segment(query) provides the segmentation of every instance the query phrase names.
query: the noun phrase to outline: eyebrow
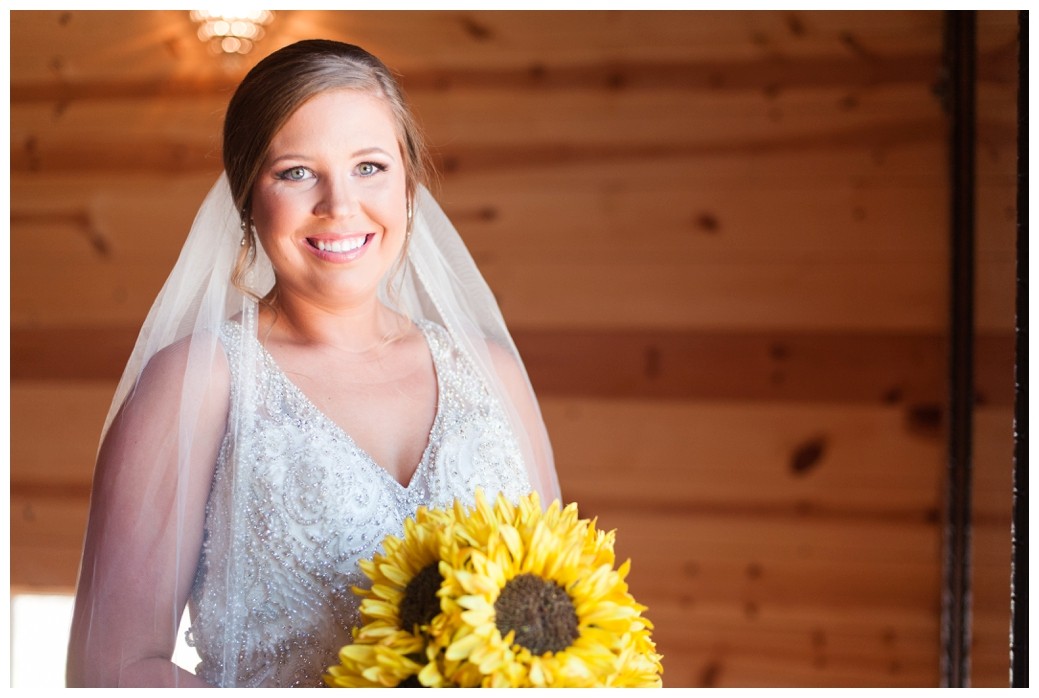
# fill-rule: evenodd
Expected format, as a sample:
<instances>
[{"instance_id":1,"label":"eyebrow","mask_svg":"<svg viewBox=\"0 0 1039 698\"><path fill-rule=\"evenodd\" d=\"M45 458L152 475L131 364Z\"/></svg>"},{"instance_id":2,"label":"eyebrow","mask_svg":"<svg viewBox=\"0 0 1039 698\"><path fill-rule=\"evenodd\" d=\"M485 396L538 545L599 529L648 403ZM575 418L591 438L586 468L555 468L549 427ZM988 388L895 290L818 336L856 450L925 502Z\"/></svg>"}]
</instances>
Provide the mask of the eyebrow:
<instances>
[{"instance_id":1,"label":"eyebrow","mask_svg":"<svg viewBox=\"0 0 1039 698\"><path fill-rule=\"evenodd\" d=\"M375 153L380 153L390 157L392 157L392 155L382 148L377 146L373 146L371 147L362 149L353 153L350 157L358 157Z\"/></svg>"},{"instance_id":2,"label":"eyebrow","mask_svg":"<svg viewBox=\"0 0 1039 698\"><path fill-rule=\"evenodd\" d=\"M371 147L363 148L352 153L349 157L354 158L379 153L391 158L394 157L383 148L376 146ZM294 153L287 153L278 156L268 161L272 164L288 159L293 160L306 160L311 159L306 156Z\"/></svg>"}]
</instances>

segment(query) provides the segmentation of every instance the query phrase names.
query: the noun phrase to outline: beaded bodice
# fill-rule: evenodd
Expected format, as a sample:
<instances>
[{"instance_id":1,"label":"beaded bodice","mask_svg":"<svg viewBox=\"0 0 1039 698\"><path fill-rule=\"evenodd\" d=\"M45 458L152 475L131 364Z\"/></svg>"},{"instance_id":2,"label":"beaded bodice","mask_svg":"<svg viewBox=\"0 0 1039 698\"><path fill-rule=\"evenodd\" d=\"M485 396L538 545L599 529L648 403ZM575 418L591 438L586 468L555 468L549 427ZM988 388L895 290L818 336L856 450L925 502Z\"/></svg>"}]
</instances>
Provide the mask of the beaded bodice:
<instances>
[{"instance_id":1,"label":"beaded bodice","mask_svg":"<svg viewBox=\"0 0 1039 698\"><path fill-rule=\"evenodd\" d=\"M483 488L490 497L501 491L514 501L531 489L516 439L501 406L443 328L427 321L419 324L432 355L438 383L437 411L426 449L410 482L404 487L381 467L292 383L254 337L245 337L240 324L227 322L220 335L232 369L230 413L207 507L202 553L191 597L192 625L187 637L201 655L198 674L210 684L245 686L320 686L322 672L337 661L338 648L351 641L350 628L359 624L359 601L350 588L367 582L357 564L377 552L386 534L401 535L403 523L420 506L449 506L456 499L471 505L476 488ZM255 365L254 374L244 378L234 367ZM255 360L239 361L241 351L251 352Z\"/></svg>"}]
</instances>

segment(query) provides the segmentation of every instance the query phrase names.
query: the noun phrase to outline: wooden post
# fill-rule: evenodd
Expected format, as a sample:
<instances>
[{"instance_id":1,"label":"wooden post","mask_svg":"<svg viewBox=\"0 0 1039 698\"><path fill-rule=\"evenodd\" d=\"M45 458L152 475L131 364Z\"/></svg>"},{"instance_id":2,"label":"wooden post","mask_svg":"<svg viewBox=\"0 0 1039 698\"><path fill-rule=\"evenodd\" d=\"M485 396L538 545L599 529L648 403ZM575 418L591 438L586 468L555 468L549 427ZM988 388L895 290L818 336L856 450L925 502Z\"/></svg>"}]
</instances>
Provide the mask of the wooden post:
<instances>
[{"instance_id":1,"label":"wooden post","mask_svg":"<svg viewBox=\"0 0 1039 698\"><path fill-rule=\"evenodd\" d=\"M1019 18L1018 162L1017 221L1017 292L1015 384L1015 447L1012 540L1011 635L1010 639L1011 687L1028 687L1028 437L1028 212L1028 11L1020 11Z\"/></svg>"},{"instance_id":2,"label":"wooden post","mask_svg":"<svg viewBox=\"0 0 1039 698\"><path fill-rule=\"evenodd\" d=\"M971 506L973 386L974 258L975 37L975 15L973 11L951 11L946 13L946 55L949 85L948 105L951 121L950 163L951 171L951 234L950 403L943 597L941 674L944 687L965 687L970 685L971 594Z\"/></svg>"}]
</instances>

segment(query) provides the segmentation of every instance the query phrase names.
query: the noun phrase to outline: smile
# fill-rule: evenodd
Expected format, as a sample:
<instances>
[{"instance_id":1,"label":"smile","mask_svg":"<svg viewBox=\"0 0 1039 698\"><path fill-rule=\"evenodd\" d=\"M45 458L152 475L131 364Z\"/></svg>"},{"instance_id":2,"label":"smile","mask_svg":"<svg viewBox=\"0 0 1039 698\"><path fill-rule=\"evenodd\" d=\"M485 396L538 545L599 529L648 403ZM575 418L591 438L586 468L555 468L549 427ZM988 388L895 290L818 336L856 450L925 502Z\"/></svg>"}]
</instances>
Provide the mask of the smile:
<instances>
[{"instance_id":1,"label":"smile","mask_svg":"<svg viewBox=\"0 0 1039 698\"><path fill-rule=\"evenodd\" d=\"M338 240L307 239L312 246L321 251L340 253L350 252L358 249L365 245L371 237L371 233L367 235Z\"/></svg>"}]
</instances>

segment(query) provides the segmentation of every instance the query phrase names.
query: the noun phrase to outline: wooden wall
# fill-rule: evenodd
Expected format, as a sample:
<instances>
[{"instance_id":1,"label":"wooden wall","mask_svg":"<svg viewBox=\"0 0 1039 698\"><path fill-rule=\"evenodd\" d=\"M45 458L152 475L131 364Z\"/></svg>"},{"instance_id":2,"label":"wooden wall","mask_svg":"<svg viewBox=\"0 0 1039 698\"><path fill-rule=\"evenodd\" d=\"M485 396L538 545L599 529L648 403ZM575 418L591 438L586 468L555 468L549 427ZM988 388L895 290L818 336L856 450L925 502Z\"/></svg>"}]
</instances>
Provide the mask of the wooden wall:
<instances>
[{"instance_id":1,"label":"wooden wall","mask_svg":"<svg viewBox=\"0 0 1039 698\"><path fill-rule=\"evenodd\" d=\"M617 532L619 554L633 559L632 590L650 608L669 686L926 686L938 683L948 292L948 126L938 91L943 18L939 12L342 12L282 11L260 51L313 35L359 42L398 70L439 157L441 198L495 291L542 399L566 499ZM107 404L138 327L175 257L199 201L220 170L218 133L226 100L248 64L220 66L197 44L185 12L11 12L11 589L68 591L74 584L96 442ZM974 685L1007 686L1015 186L1016 12L980 12L979 16L978 293Z\"/></svg>"}]
</instances>

